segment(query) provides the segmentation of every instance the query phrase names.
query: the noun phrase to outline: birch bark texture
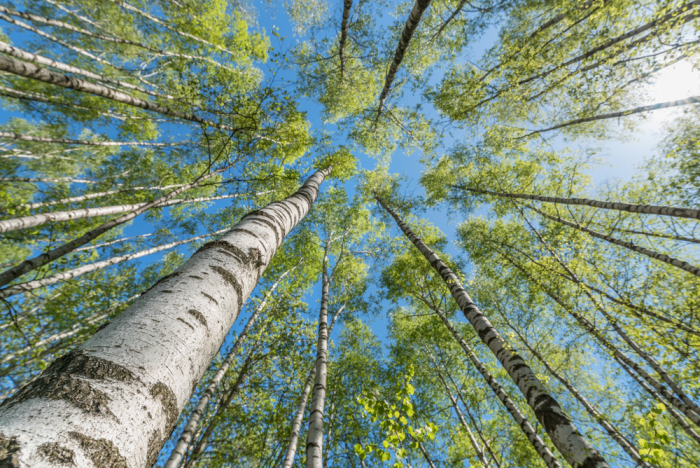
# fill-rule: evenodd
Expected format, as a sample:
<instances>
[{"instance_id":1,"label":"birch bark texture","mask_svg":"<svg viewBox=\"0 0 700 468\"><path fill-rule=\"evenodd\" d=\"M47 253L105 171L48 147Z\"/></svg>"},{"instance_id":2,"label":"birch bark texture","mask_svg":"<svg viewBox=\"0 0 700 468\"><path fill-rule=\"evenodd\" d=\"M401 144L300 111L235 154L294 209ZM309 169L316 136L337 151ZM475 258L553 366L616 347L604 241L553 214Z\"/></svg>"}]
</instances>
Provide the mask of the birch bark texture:
<instances>
[{"instance_id":1,"label":"birch bark texture","mask_svg":"<svg viewBox=\"0 0 700 468\"><path fill-rule=\"evenodd\" d=\"M246 300L286 236L308 212L318 196L320 185L333 168L329 167L312 175L294 195L245 215L232 229L217 240L206 244L176 271L160 280L119 316L77 348L52 363L36 380L0 405L0 442L13 443L14 455L20 465L39 467L56 466L59 456L80 468L124 467L132 468L153 466L161 448L170 435L184 406L218 350Z\"/></svg>"},{"instance_id":2,"label":"birch bark texture","mask_svg":"<svg viewBox=\"0 0 700 468\"><path fill-rule=\"evenodd\" d=\"M379 196L375 195L376 200L394 219L401 230L442 278L445 282L458 305L480 338L502 365L519 389L554 444L567 461L573 468L609 468L608 464L598 452L578 430L571 419L566 415L560 405L548 392L532 370L518 353L503 339L498 331L477 307L466 292L458 278L446 264L420 239L412 231L396 212L383 201Z\"/></svg>"}]
</instances>

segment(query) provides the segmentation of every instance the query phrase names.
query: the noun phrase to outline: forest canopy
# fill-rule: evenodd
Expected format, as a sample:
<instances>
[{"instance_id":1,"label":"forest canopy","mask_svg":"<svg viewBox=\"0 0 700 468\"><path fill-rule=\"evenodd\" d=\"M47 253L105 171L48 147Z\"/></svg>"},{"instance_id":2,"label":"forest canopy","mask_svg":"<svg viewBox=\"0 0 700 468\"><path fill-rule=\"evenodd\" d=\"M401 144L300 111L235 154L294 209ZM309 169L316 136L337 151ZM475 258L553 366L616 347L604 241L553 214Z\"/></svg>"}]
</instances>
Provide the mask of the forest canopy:
<instances>
[{"instance_id":1,"label":"forest canopy","mask_svg":"<svg viewBox=\"0 0 700 468\"><path fill-rule=\"evenodd\" d=\"M0 5L0 467L64 467L455 468L692 468L700 465L700 84L700 0L320 0L250 1L238 0L17 0ZM661 85L669 76L690 86Z\"/></svg>"}]
</instances>

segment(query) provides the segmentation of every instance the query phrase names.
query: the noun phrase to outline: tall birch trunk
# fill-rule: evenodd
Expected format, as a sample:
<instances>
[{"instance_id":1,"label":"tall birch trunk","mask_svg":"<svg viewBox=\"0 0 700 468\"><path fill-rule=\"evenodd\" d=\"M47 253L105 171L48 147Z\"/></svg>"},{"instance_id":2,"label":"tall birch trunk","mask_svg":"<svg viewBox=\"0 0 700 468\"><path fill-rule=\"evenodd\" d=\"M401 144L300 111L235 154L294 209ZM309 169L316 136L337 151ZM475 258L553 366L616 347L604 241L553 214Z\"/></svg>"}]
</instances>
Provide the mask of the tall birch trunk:
<instances>
[{"instance_id":1,"label":"tall birch trunk","mask_svg":"<svg viewBox=\"0 0 700 468\"><path fill-rule=\"evenodd\" d=\"M164 147L175 146L192 143L188 141L169 143L147 142L135 142L101 141L81 140L60 138L40 137L15 133L12 132L0 131L0 138L6 138L21 141L25 141L45 143L65 144L95 146L135 146Z\"/></svg>"},{"instance_id":2,"label":"tall birch trunk","mask_svg":"<svg viewBox=\"0 0 700 468\"><path fill-rule=\"evenodd\" d=\"M547 446L542 440L516 404L508 395L498 382L486 368L454 326L450 322L443 312L439 307L435 307L425 302L438 316L460 346L476 369L480 373L495 395L513 418L532 445L535 450L549 468L561 468L560 464Z\"/></svg>"},{"instance_id":3,"label":"tall birch trunk","mask_svg":"<svg viewBox=\"0 0 700 468\"><path fill-rule=\"evenodd\" d=\"M292 468L298 444L298 440L309 394L312 388L312 384L315 380L316 365L314 364L310 369L308 374L300 397L295 416L292 423L290 438L287 445L286 455L282 464L282 468ZM335 314L327 333L330 335L337 319L342 312L345 306L343 306Z\"/></svg>"},{"instance_id":4,"label":"tall birch trunk","mask_svg":"<svg viewBox=\"0 0 700 468\"><path fill-rule=\"evenodd\" d=\"M484 449L480 447L464 417L447 383L444 379L440 371L439 366L434 357L428 350L427 352L428 356L433 364L437 374L438 378L443 385L446 393L457 416L460 423L467 433L470 442L477 456L485 468L490 468L490 465L486 457Z\"/></svg>"},{"instance_id":5,"label":"tall birch trunk","mask_svg":"<svg viewBox=\"0 0 700 468\"><path fill-rule=\"evenodd\" d=\"M393 60L385 77L385 83L379 98L379 105L375 122L378 120L390 91L397 72L401 64L410 42L417 28L424 13L430 4L430 0L416 0L411 12L407 20L395 52Z\"/></svg>"},{"instance_id":6,"label":"tall birch trunk","mask_svg":"<svg viewBox=\"0 0 700 468\"><path fill-rule=\"evenodd\" d=\"M133 191L159 191L182 187L184 184L177 184L161 187L155 186L151 187L141 186L102 192L95 192L73 197L55 200L51 200L42 202L20 205L20 208L33 209L60 204L75 203L116 194Z\"/></svg>"},{"instance_id":7,"label":"tall birch trunk","mask_svg":"<svg viewBox=\"0 0 700 468\"><path fill-rule=\"evenodd\" d=\"M306 468L323 468L323 462L324 409L327 378L328 336L328 307L330 279L328 273L328 253L330 240L326 242L322 270L322 290L319 317L315 379L309 418L306 447Z\"/></svg>"},{"instance_id":8,"label":"tall birch trunk","mask_svg":"<svg viewBox=\"0 0 700 468\"><path fill-rule=\"evenodd\" d=\"M23 62L7 56L0 55L0 70L16 75L73 90L87 93L127 105L172 117L197 123L203 125L210 125L216 128L237 132L241 130L201 118L193 114L186 113L150 102L104 86L73 77L54 72L27 62Z\"/></svg>"},{"instance_id":9,"label":"tall birch trunk","mask_svg":"<svg viewBox=\"0 0 700 468\"><path fill-rule=\"evenodd\" d=\"M693 219L700 219L700 210L687 208L668 206L644 205L616 202L609 202L583 198L576 198L554 197L538 195L513 193L499 192L492 191L457 185L452 187L475 193L513 199L520 199L567 205L575 205L588 206L601 209L623 211L633 213L648 214L673 217Z\"/></svg>"},{"instance_id":10,"label":"tall birch trunk","mask_svg":"<svg viewBox=\"0 0 700 468\"><path fill-rule=\"evenodd\" d=\"M339 40L339 50L338 52L340 64L341 83L344 78L345 68L345 58L344 53L345 45L347 38L349 27L349 20L350 12L352 5L352 0L344 0L344 7L342 16L341 27L341 36Z\"/></svg>"},{"instance_id":11,"label":"tall birch trunk","mask_svg":"<svg viewBox=\"0 0 700 468\"><path fill-rule=\"evenodd\" d=\"M615 359L624 362L626 366L632 369L645 381L674 406L690 419L694 423L700 427L700 416L680 400L660 382L653 377L642 367L632 360L605 337L599 329L585 317L570 307L557 295L548 288L538 281L521 266L507 255L501 253L505 259L525 275L532 283L536 285L578 322L581 327L592 335L602 346L610 351Z\"/></svg>"},{"instance_id":12,"label":"tall birch trunk","mask_svg":"<svg viewBox=\"0 0 700 468\"><path fill-rule=\"evenodd\" d=\"M54 284L67 281L76 277L106 268L113 265L143 257L189 243L227 231L227 229L221 230L187 239L170 243L138 252L121 256L110 258L106 260L86 265L70 270L36 280L24 283L16 284L0 290L0 299L5 299L14 295L21 294Z\"/></svg>"},{"instance_id":13,"label":"tall birch trunk","mask_svg":"<svg viewBox=\"0 0 700 468\"><path fill-rule=\"evenodd\" d=\"M388 213L393 217L405 235L423 255L428 262L444 280L456 302L479 336L499 361L517 386L556 447L573 467L609 468L608 464L598 452L578 430L555 399L549 394L534 373L525 362L505 341L496 329L477 307L466 292L457 277L445 263L423 242L419 239L393 209L384 204L377 196L377 200Z\"/></svg>"},{"instance_id":14,"label":"tall birch trunk","mask_svg":"<svg viewBox=\"0 0 700 468\"><path fill-rule=\"evenodd\" d=\"M517 334L521 341L525 346L545 367L549 373L562 383L564 386L585 409L588 413L631 458L637 466L644 468L653 468L651 465L642 459L637 449L614 425L587 400L579 390L551 366L543 356L532 347L518 329L512 325L505 315L501 312L500 314L510 328Z\"/></svg>"},{"instance_id":15,"label":"tall birch trunk","mask_svg":"<svg viewBox=\"0 0 700 468\"><path fill-rule=\"evenodd\" d=\"M687 98L678 100L637 107L632 109L611 113L576 119L552 127L535 130L518 138L525 138L534 135L559 129L588 122L625 117L631 115L662 109L683 106L700 103L700 96L692 96Z\"/></svg>"},{"instance_id":16,"label":"tall birch trunk","mask_svg":"<svg viewBox=\"0 0 700 468\"><path fill-rule=\"evenodd\" d=\"M154 233L147 233L139 235L123 238L116 239L112 241L107 242L90 246L82 247L78 249L75 249L75 252L85 251L89 250L93 250L124 242L129 240L138 239L142 239L154 235Z\"/></svg>"},{"instance_id":17,"label":"tall birch trunk","mask_svg":"<svg viewBox=\"0 0 700 468\"><path fill-rule=\"evenodd\" d=\"M533 207L527 207L546 218L559 223L576 229L589 234L594 237L601 239L613 244L618 245L633 251L663 262L686 271L696 276L700 276L700 268L683 261L670 256L653 251L636 245L630 242L620 240L616 238L599 233L576 223L570 222L559 217L552 216Z\"/></svg>"},{"instance_id":18,"label":"tall birch trunk","mask_svg":"<svg viewBox=\"0 0 700 468\"><path fill-rule=\"evenodd\" d=\"M67 211L62 211L32 215L18 218L3 220L0 221L0 233L9 232L39 226L50 223L55 223L110 215L134 211L146 205L148 203L140 203L136 204L130 204L78 209ZM157 205L153 208L159 208L182 204L186 204L221 200L239 197L247 194L233 194L213 197L201 197L185 199L172 199ZM259 195L264 192L254 194Z\"/></svg>"},{"instance_id":19,"label":"tall birch trunk","mask_svg":"<svg viewBox=\"0 0 700 468\"><path fill-rule=\"evenodd\" d=\"M176 468L180 463L186 452L188 447L192 441L200 420L204 414L210 400L213 396L219 385L248 335L266 305L269 298L280 283L295 267L289 270L285 271L269 289L264 298L254 312L241 332L233 346L206 388L192 412L178 441L172 451L164 467L165 468Z\"/></svg>"},{"instance_id":20,"label":"tall birch trunk","mask_svg":"<svg viewBox=\"0 0 700 468\"><path fill-rule=\"evenodd\" d=\"M70 457L75 467L109 466L144 467L154 463L163 444L170 436L180 414L257 282L286 236L307 213L318 195L320 185L331 168L313 174L294 195L248 214L220 239L206 244L172 274L164 277L114 320L73 351L53 362L34 383L24 388L0 406L0 431L5 441L14 440L17 447L16 456L20 463L34 467L49 466L55 463L50 454L58 451Z\"/></svg>"},{"instance_id":21,"label":"tall birch trunk","mask_svg":"<svg viewBox=\"0 0 700 468\"><path fill-rule=\"evenodd\" d=\"M77 248L87 244L104 233L131 220L149 209L164 203L172 199L179 194L191 188L197 187L203 182L230 168L230 165L200 176L193 183L185 184L163 196L160 197L137 209L118 218L109 221L64 244L31 259L26 260L18 265L0 273L0 287L25 274L68 254Z\"/></svg>"}]
</instances>

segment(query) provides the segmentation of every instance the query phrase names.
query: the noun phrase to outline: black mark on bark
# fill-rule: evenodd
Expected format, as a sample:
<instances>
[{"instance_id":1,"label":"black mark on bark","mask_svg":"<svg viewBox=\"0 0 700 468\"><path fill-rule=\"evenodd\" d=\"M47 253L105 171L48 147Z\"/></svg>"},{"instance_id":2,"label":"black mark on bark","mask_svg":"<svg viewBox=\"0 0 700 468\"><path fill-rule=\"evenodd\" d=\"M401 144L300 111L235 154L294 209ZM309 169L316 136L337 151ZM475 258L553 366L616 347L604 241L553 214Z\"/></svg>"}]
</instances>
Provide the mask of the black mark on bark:
<instances>
[{"instance_id":1,"label":"black mark on bark","mask_svg":"<svg viewBox=\"0 0 700 468\"><path fill-rule=\"evenodd\" d=\"M20 468L19 458L20 454L20 446L18 441L18 437L6 437L0 432L0 467L5 468Z\"/></svg>"},{"instance_id":2,"label":"black mark on bark","mask_svg":"<svg viewBox=\"0 0 700 468\"><path fill-rule=\"evenodd\" d=\"M193 327L183 319L179 317L176 319L181 322L187 326L194 331L194 327Z\"/></svg>"},{"instance_id":3,"label":"black mark on bark","mask_svg":"<svg viewBox=\"0 0 700 468\"><path fill-rule=\"evenodd\" d=\"M77 432L69 432L68 435L72 438L77 441L80 447L85 454L93 463L98 468L127 468L126 458L122 456L117 448L111 441L104 439L95 439Z\"/></svg>"},{"instance_id":4,"label":"black mark on bark","mask_svg":"<svg viewBox=\"0 0 700 468\"><path fill-rule=\"evenodd\" d=\"M55 442L48 443L48 442L39 446L37 450L39 454L53 465L74 465L74 457L75 453L70 449L63 447Z\"/></svg>"},{"instance_id":5,"label":"black mark on bark","mask_svg":"<svg viewBox=\"0 0 700 468\"><path fill-rule=\"evenodd\" d=\"M207 322L203 314L200 312L194 309L190 309L189 311L188 309L188 314L189 314L196 318L203 326L207 327Z\"/></svg>"},{"instance_id":6,"label":"black mark on bark","mask_svg":"<svg viewBox=\"0 0 700 468\"><path fill-rule=\"evenodd\" d=\"M237 294L238 310L240 311L242 307L243 301L242 294L242 288L235 276L228 271L218 266L211 266L212 269L224 278L225 281L232 285L235 290Z\"/></svg>"},{"instance_id":7,"label":"black mark on bark","mask_svg":"<svg viewBox=\"0 0 700 468\"><path fill-rule=\"evenodd\" d=\"M211 296L204 292L201 292L201 294L202 294L217 305L218 307L218 301L217 301Z\"/></svg>"}]
</instances>

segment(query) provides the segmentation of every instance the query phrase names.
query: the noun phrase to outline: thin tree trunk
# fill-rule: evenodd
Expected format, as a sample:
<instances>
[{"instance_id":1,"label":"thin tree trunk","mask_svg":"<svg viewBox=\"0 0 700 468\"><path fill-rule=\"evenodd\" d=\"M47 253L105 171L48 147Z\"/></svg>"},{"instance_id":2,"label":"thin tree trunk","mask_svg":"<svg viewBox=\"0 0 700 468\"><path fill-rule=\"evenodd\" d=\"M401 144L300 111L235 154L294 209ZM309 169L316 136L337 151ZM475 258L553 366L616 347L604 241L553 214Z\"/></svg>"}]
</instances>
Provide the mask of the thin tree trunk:
<instances>
[{"instance_id":1,"label":"thin tree trunk","mask_svg":"<svg viewBox=\"0 0 700 468\"><path fill-rule=\"evenodd\" d=\"M0 290L0 299L6 299L11 296L24 293L57 283L64 282L82 275L94 272L114 265L146 256L205 238L225 232L228 229L223 229L214 232L148 249L138 252L116 257L86 265L50 276L24 283L16 284Z\"/></svg>"},{"instance_id":2,"label":"thin tree trunk","mask_svg":"<svg viewBox=\"0 0 700 468\"><path fill-rule=\"evenodd\" d=\"M437 374L438 378L442 384L456 414L460 423L467 433L470 442L477 456L485 468L490 468L490 465L486 457L484 449L480 447L464 417L447 383L444 379L437 363L432 353L426 350L428 356L432 362Z\"/></svg>"},{"instance_id":3,"label":"thin tree trunk","mask_svg":"<svg viewBox=\"0 0 700 468\"><path fill-rule=\"evenodd\" d=\"M547 393L543 385L522 358L508 345L488 319L484 316L465 291L458 278L444 262L423 242L417 237L400 217L377 196L377 200L388 213L393 217L405 235L423 255L429 263L444 280L456 302L479 336L503 366L520 390L554 444L569 463L575 466L579 465L594 468L609 468L608 464L593 446L581 434L554 398Z\"/></svg>"},{"instance_id":4,"label":"thin tree trunk","mask_svg":"<svg viewBox=\"0 0 700 468\"><path fill-rule=\"evenodd\" d=\"M509 327L516 333L522 342L530 351L545 367L551 375L561 382L564 386L581 404L589 414L630 457L636 465L645 468L653 468L651 465L642 459L636 447L602 414L567 380L550 365L539 352L534 349L516 327L514 327L498 307L501 316Z\"/></svg>"},{"instance_id":5,"label":"thin tree trunk","mask_svg":"<svg viewBox=\"0 0 700 468\"><path fill-rule=\"evenodd\" d=\"M440 26L436 32L430 39L429 44L431 44L442 32L449 24L461 11L464 6L467 2L467 0L461 0L457 6L455 10Z\"/></svg>"},{"instance_id":6,"label":"thin tree trunk","mask_svg":"<svg viewBox=\"0 0 700 468\"><path fill-rule=\"evenodd\" d=\"M654 378L640 366L634 362L605 337L599 329L587 319L563 302L563 300L538 281L516 262L507 255L500 253L506 260L523 273L530 281L541 289L580 324L582 328L590 333L593 337L597 339L602 346L610 351L616 359L619 359L636 372L650 385L672 404L697 425L700 426L700 416L677 398L661 383Z\"/></svg>"},{"instance_id":7,"label":"thin tree trunk","mask_svg":"<svg viewBox=\"0 0 700 468\"><path fill-rule=\"evenodd\" d=\"M646 231L631 230L618 228L615 228L616 231L626 233L641 235L649 237L655 237L692 243L700 244L700 239L689 237L680 236L668 234L655 233Z\"/></svg>"},{"instance_id":8,"label":"thin tree trunk","mask_svg":"<svg viewBox=\"0 0 700 468\"><path fill-rule=\"evenodd\" d=\"M473 365L482 376L493 392L518 425L532 445L535 450L549 468L561 468L560 464L547 446L542 440L516 404L512 400L498 382L486 368L454 326L450 322L441 309L430 304L426 301L424 301L428 307L432 309L439 317L443 323L463 350Z\"/></svg>"},{"instance_id":9,"label":"thin tree trunk","mask_svg":"<svg viewBox=\"0 0 700 468\"><path fill-rule=\"evenodd\" d=\"M12 182L35 183L58 183L67 182L72 183L95 184L100 181L91 180L87 179L78 179L69 177L55 178L42 178L20 177L3 177L5 178L0 178L0 182Z\"/></svg>"},{"instance_id":10,"label":"thin tree trunk","mask_svg":"<svg viewBox=\"0 0 700 468\"><path fill-rule=\"evenodd\" d=\"M148 204L144 203L119 205L80 209L38 214L17 218L4 220L0 221L0 233L9 232L39 226L50 223L55 223L110 215L134 211ZM156 206L153 208L159 208L182 204L186 204L221 200L235 198L245 194L234 194L212 197L201 197L185 199L172 199ZM262 192L254 195L260 195Z\"/></svg>"},{"instance_id":11,"label":"thin tree trunk","mask_svg":"<svg viewBox=\"0 0 700 468\"><path fill-rule=\"evenodd\" d=\"M312 388L312 384L315 380L316 365L314 364L310 369L301 394L295 416L292 423L290 438L287 447L286 455L282 464L282 468L291 468L293 464L298 444L298 440L309 394ZM335 314L328 330L328 336L331 333L337 319L343 310L345 306L342 306Z\"/></svg>"},{"instance_id":12,"label":"thin tree trunk","mask_svg":"<svg viewBox=\"0 0 700 468\"><path fill-rule=\"evenodd\" d=\"M418 445L421 452L423 456L428 464L430 468L436 468L427 451L421 442L418 442Z\"/></svg>"},{"instance_id":13,"label":"thin tree trunk","mask_svg":"<svg viewBox=\"0 0 700 468\"><path fill-rule=\"evenodd\" d=\"M700 444L700 435L690 426L682 415L671 405L665 400L646 382L642 379L620 359L616 357L614 357L618 363L627 373L634 380L657 401L664 404L669 413L678 423L685 432L689 436L697 443Z\"/></svg>"},{"instance_id":14,"label":"thin tree trunk","mask_svg":"<svg viewBox=\"0 0 700 468\"><path fill-rule=\"evenodd\" d=\"M116 239L112 241L99 244L91 246L82 247L78 249L75 249L75 252L85 251L89 250L93 250L105 247L119 243L134 239L142 239L154 235L154 232L145 234L123 238Z\"/></svg>"},{"instance_id":15,"label":"thin tree trunk","mask_svg":"<svg viewBox=\"0 0 700 468\"><path fill-rule=\"evenodd\" d=\"M182 186L165 195L160 197L137 209L118 218L109 221L60 246L31 259L26 260L18 265L0 273L0 287L25 274L51 262L73 251L77 248L87 244L104 233L131 220L149 209L164 203L181 193L191 188L197 187L203 182L230 168L230 165L206 174L202 174L193 182Z\"/></svg>"},{"instance_id":16,"label":"thin tree trunk","mask_svg":"<svg viewBox=\"0 0 700 468\"><path fill-rule=\"evenodd\" d=\"M615 202L610 202L581 198L576 198L554 197L538 195L498 192L486 190L463 186L456 185L452 187L475 193L513 199L533 200L543 202L567 205L577 205L588 206L601 209L630 212L630 213L651 214L656 215L700 220L700 210L680 207L651 205L644 205Z\"/></svg>"},{"instance_id":17,"label":"thin tree trunk","mask_svg":"<svg viewBox=\"0 0 700 468\"><path fill-rule=\"evenodd\" d=\"M344 78L345 66L345 58L344 54L345 44L347 39L349 27L349 20L350 12L352 5L352 0L344 0L344 7L342 16L341 27L341 36L339 42L339 52L338 52L340 63L340 67L341 83Z\"/></svg>"},{"instance_id":18,"label":"thin tree trunk","mask_svg":"<svg viewBox=\"0 0 700 468\"><path fill-rule=\"evenodd\" d=\"M528 206L528 208L548 219L584 232L592 236L641 254L651 258L668 264L700 277L700 268L683 261L670 256L653 251L626 241L621 240L598 232L572 222L568 221L556 216L552 216L534 207Z\"/></svg>"},{"instance_id":19,"label":"thin tree trunk","mask_svg":"<svg viewBox=\"0 0 700 468\"><path fill-rule=\"evenodd\" d=\"M410 42L417 28L424 13L430 4L430 0L416 0L414 5L405 25L399 42L396 49L393 60L385 77L385 83L379 98L379 105L377 115L375 123L381 114L386 99L389 93L397 72L408 48Z\"/></svg>"},{"instance_id":20,"label":"thin tree trunk","mask_svg":"<svg viewBox=\"0 0 700 468\"><path fill-rule=\"evenodd\" d=\"M94 146L138 146L161 147L175 146L192 143L188 141L169 143L147 142L129 142L107 141L101 141L81 140L58 138L40 137L9 132L0 131L0 138L7 138L15 140L46 143L67 144Z\"/></svg>"},{"instance_id":21,"label":"thin tree trunk","mask_svg":"<svg viewBox=\"0 0 700 468\"><path fill-rule=\"evenodd\" d=\"M624 117L631 115L662 109L683 106L693 104L700 103L700 96L693 96L688 98L638 107L622 111L576 119L552 127L536 130L521 136L518 139L571 126L589 122Z\"/></svg>"},{"instance_id":22,"label":"thin tree trunk","mask_svg":"<svg viewBox=\"0 0 700 468\"><path fill-rule=\"evenodd\" d=\"M235 343L223 361L200 398L197 404L193 410L186 424L180 437L165 464L164 468L176 468L180 463L193 439L196 430L200 420L204 414L210 400L213 396L223 378L237 354L247 336L265 307L269 298L280 283L298 265L293 268L285 271L269 289L264 298L254 312L238 337Z\"/></svg>"},{"instance_id":23,"label":"thin tree trunk","mask_svg":"<svg viewBox=\"0 0 700 468\"><path fill-rule=\"evenodd\" d=\"M328 254L330 239L326 243L322 267L322 290L319 317L315 379L309 418L306 447L306 468L323 468L324 409L327 379L328 337L328 312L329 290L331 279L328 274Z\"/></svg>"},{"instance_id":24,"label":"thin tree trunk","mask_svg":"<svg viewBox=\"0 0 700 468\"><path fill-rule=\"evenodd\" d=\"M186 468L194 467L195 464L204 451L208 440L218 423L217 418L223 413L239 390L247 377L254 360L252 359L256 349L255 346L248 355L233 384L226 391L220 401L217 409L210 422L205 429L191 453L185 465Z\"/></svg>"},{"instance_id":25,"label":"thin tree trunk","mask_svg":"<svg viewBox=\"0 0 700 468\"><path fill-rule=\"evenodd\" d=\"M132 84L98 74L93 72L69 65L35 54L30 53L22 50L0 41L0 52L10 55L19 59L50 67L69 73L79 74L91 79L144 93L149 95L166 99L175 99L171 96L161 95L160 93L154 92ZM4 8L0 5L0 12Z\"/></svg>"},{"instance_id":26,"label":"thin tree trunk","mask_svg":"<svg viewBox=\"0 0 700 468\"><path fill-rule=\"evenodd\" d=\"M210 125L216 128L238 132L242 130L207 120L194 115L159 105L104 86L73 77L54 72L27 62L23 62L7 56L0 56L0 70L16 75L26 77L38 81L76 91L83 92L108 99L112 101L180 119L194 122L203 125Z\"/></svg>"},{"instance_id":27,"label":"thin tree trunk","mask_svg":"<svg viewBox=\"0 0 700 468\"><path fill-rule=\"evenodd\" d=\"M159 191L182 187L186 184L175 184L177 185L172 185L160 187L156 186L152 187L135 187L116 190L103 192L97 192L63 199L40 202L30 204L20 205L21 208L33 209L60 204L75 203L120 193L143 190L146 191Z\"/></svg>"},{"instance_id":28,"label":"thin tree trunk","mask_svg":"<svg viewBox=\"0 0 700 468\"><path fill-rule=\"evenodd\" d=\"M332 168L314 173L297 192L286 199L249 213L227 233L217 240L206 244L173 273L163 278L114 320L73 351L53 362L31 386L24 388L0 406L0 430L5 438L21 437L23 443L15 455L20 463L33 467L39 462L44 444L58 445L75 453L74 462L78 467L88 466L92 446L107 447L102 459L106 465L151 466L174 427L196 384L206 371L252 290L286 236L310 209L318 194L320 185Z\"/></svg>"}]
</instances>

